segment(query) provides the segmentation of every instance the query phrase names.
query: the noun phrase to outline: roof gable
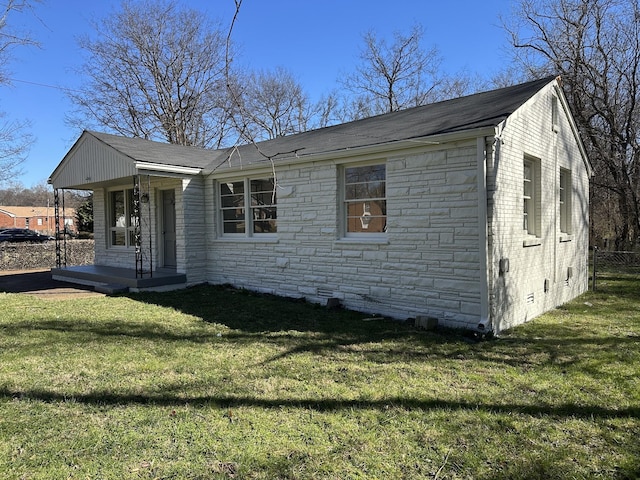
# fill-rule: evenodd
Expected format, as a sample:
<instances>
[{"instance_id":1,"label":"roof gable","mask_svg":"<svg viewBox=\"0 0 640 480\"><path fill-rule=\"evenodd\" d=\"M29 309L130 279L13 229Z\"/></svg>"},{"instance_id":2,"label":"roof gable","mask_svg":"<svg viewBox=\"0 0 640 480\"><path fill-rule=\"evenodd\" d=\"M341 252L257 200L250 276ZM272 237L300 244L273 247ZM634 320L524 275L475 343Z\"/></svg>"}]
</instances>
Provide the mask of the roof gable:
<instances>
[{"instance_id":1,"label":"roof gable","mask_svg":"<svg viewBox=\"0 0 640 480\"><path fill-rule=\"evenodd\" d=\"M90 132L85 131L65 156L49 178L49 182L56 188L89 188L94 184L111 181L116 178L128 177L136 174L134 160L116 149L108 147Z\"/></svg>"}]
</instances>

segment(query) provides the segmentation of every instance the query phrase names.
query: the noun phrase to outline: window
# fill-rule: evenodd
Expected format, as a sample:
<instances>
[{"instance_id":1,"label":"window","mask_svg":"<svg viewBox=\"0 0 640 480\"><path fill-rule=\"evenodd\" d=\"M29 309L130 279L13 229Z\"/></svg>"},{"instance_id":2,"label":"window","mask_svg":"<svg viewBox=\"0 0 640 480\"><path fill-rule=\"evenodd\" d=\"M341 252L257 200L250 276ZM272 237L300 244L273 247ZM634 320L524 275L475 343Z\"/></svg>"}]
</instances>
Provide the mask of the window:
<instances>
[{"instance_id":1,"label":"window","mask_svg":"<svg viewBox=\"0 0 640 480\"><path fill-rule=\"evenodd\" d=\"M523 188L523 202L524 206L523 217L523 229L526 234L540 237L540 164L537 160L527 157L524 161Z\"/></svg>"},{"instance_id":2,"label":"window","mask_svg":"<svg viewBox=\"0 0 640 480\"><path fill-rule=\"evenodd\" d=\"M559 207L560 229L561 233L570 234L571 232L571 173L568 169L561 168L559 174Z\"/></svg>"},{"instance_id":3,"label":"window","mask_svg":"<svg viewBox=\"0 0 640 480\"><path fill-rule=\"evenodd\" d=\"M386 166L382 164L350 167L344 167L344 201L345 223L344 230L346 234L369 234L386 232L387 225L386 210Z\"/></svg>"},{"instance_id":4,"label":"window","mask_svg":"<svg viewBox=\"0 0 640 480\"><path fill-rule=\"evenodd\" d=\"M37 220L37 224L38 226L42 226L43 224L43 220L42 218L38 218Z\"/></svg>"},{"instance_id":5,"label":"window","mask_svg":"<svg viewBox=\"0 0 640 480\"><path fill-rule=\"evenodd\" d=\"M552 107L551 111L552 115L552 129L555 133L559 131L559 112L558 99L555 95L553 96L552 97Z\"/></svg>"},{"instance_id":6,"label":"window","mask_svg":"<svg viewBox=\"0 0 640 480\"><path fill-rule=\"evenodd\" d=\"M242 234L250 236L277 232L277 207L275 183L274 178L264 178L260 179L247 179L220 183L220 204L223 234Z\"/></svg>"},{"instance_id":7,"label":"window","mask_svg":"<svg viewBox=\"0 0 640 480\"><path fill-rule=\"evenodd\" d=\"M109 224L110 228L109 243L112 246L121 246L126 247L135 246L134 237L136 221L134 216L133 201L133 189L126 189L109 192Z\"/></svg>"}]
</instances>

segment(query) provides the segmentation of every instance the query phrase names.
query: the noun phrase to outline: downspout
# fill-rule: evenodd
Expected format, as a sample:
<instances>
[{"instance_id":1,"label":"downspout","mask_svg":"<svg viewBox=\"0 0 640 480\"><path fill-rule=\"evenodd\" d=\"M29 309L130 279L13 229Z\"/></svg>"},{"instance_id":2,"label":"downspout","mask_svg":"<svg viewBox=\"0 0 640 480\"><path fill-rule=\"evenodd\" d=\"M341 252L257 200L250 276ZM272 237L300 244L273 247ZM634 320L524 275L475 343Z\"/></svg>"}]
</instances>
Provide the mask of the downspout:
<instances>
[{"instance_id":1,"label":"downspout","mask_svg":"<svg viewBox=\"0 0 640 480\"><path fill-rule=\"evenodd\" d=\"M485 334L493 334L493 325L490 313L490 303L489 299L490 291L490 273L489 264L491 257L489 250L488 220L487 205L488 198L487 193L487 161L490 154L487 147L487 141L486 137L477 137L477 162L478 204L478 218L480 273L480 316L477 330Z\"/></svg>"}]
</instances>

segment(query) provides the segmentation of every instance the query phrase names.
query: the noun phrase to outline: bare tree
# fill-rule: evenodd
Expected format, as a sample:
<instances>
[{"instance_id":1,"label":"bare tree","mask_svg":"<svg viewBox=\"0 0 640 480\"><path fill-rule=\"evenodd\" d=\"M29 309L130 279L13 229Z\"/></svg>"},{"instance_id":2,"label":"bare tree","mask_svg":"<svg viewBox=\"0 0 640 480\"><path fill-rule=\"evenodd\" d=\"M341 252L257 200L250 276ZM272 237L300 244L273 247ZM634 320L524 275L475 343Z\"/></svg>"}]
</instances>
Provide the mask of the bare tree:
<instances>
[{"instance_id":1,"label":"bare tree","mask_svg":"<svg viewBox=\"0 0 640 480\"><path fill-rule=\"evenodd\" d=\"M34 140L33 137L29 132L30 122L26 121L6 119L6 114L0 111L0 185L7 183L13 179L21 173L21 165L25 160L28 154L30 148Z\"/></svg>"},{"instance_id":2,"label":"bare tree","mask_svg":"<svg viewBox=\"0 0 640 480\"><path fill-rule=\"evenodd\" d=\"M20 166L26 158L30 147L34 139L28 131L30 124L27 120L6 119L6 113L0 112L0 184L8 182L20 173ZM38 46L37 42L28 34L15 29L9 19L13 19L14 15L32 11L33 5L37 0L27 1L9 0L0 13L0 84L10 84L9 62L12 58L14 49L20 46Z\"/></svg>"},{"instance_id":3,"label":"bare tree","mask_svg":"<svg viewBox=\"0 0 640 480\"><path fill-rule=\"evenodd\" d=\"M79 44L89 55L80 72L87 80L82 91L69 94L78 108L72 124L89 121L123 135L151 139L161 139L174 144L208 147L219 147L228 133L229 117L228 98L226 94L226 38L219 25L211 23L200 11L178 7L176 1L124 0L119 11L95 24L96 38L84 37Z\"/></svg>"},{"instance_id":4,"label":"bare tree","mask_svg":"<svg viewBox=\"0 0 640 480\"><path fill-rule=\"evenodd\" d=\"M407 35L395 32L393 44L389 45L384 39L379 39L374 31L369 31L363 36L364 44L360 54L360 63L353 74L346 76L341 82L345 88L355 94L347 106L352 113L352 118L360 118L425 104L439 99L439 88L444 80L439 72L441 59L436 46L424 51L421 45L423 34L422 27L415 25Z\"/></svg>"},{"instance_id":5,"label":"bare tree","mask_svg":"<svg viewBox=\"0 0 640 480\"><path fill-rule=\"evenodd\" d=\"M613 236L616 249L631 248L637 244L640 234L640 16L640 3L636 0L520 0L516 21L508 26L521 65L529 72L551 72L560 74L575 117L594 166L595 174L592 183L592 228L599 228L595 236Z\"/></svg>"},{"instance_id":6,"label":"bare tree","mask_svg":"<svg viewBox=\"0 0 640 480\"><path fill-rule=\"evenodd\" d=\"M314 126L315 117L322 113L319 104L312 104L300 84L291 72L283 67L278 67L270 71L261 71L253 73L243 80L238 97L238 102L241 106L240 111L244 119L238 122L245 126L240 133L246 140L256 141L303 132Z\"/></svg>"},{"instance_id":7,"label":"bare tree","mask_svg":"<svg viewBox=\"0 0 640 480\"><path fill-rule=\"evenodd\" d=\"M39 3L39 0L8 0L4 6L0 8L0 84L4 84L9 83L8 63L12 58L13 51L16 47L29 46L38 46L38 42L35 41L28 32L23 32L15 27L15 22L9 22L10 16L12 20L16 14L21 14L27 12L33 13L33 4Z\"/></svg>"}]
</instances>

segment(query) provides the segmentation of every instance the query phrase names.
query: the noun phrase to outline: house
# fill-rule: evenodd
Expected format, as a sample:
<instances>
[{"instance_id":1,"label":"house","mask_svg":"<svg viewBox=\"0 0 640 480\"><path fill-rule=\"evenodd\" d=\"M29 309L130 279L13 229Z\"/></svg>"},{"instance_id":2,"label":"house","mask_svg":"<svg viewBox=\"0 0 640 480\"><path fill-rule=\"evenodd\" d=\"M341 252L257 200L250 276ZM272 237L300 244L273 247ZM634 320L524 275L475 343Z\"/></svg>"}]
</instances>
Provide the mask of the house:
<instances>
[{"instance_id":1,"label":"house","mask_svg":"<svg viewBox=\"0 0 640 480\"><path fill-rule=\"evenodd\" d=\"M179 287L198 283L225 284L318 302L338 301L346 308L398 318L435 317L441 325L496 332L520 324L583 293L588 287L588 209L590 166L558 78L540 80L226 150L206 150L85 131L49 177L54 188L94 190L95 265L87 270L79 268L54 268L53 277L67 281L124 283L134 289Z\"/></svg>"},{"instance_id":2,"label":"house","mask_svg":"<svg viewBox=\"0 0 640 480\"><path fill-rule=\"evenodd\" d=\"M21 228L33 230L44 234L53 235L56 231L56 218L53 206L0 206L0 229L7 228ZM75 223L75 210L70 208L65 208L63 214L58 216L59 229L76 232Z\"/></svg>"}]
</instances>

